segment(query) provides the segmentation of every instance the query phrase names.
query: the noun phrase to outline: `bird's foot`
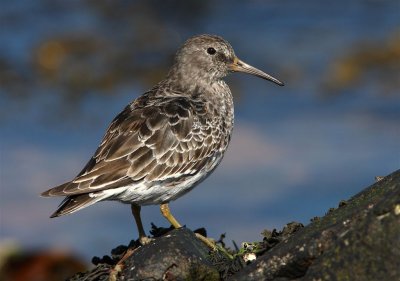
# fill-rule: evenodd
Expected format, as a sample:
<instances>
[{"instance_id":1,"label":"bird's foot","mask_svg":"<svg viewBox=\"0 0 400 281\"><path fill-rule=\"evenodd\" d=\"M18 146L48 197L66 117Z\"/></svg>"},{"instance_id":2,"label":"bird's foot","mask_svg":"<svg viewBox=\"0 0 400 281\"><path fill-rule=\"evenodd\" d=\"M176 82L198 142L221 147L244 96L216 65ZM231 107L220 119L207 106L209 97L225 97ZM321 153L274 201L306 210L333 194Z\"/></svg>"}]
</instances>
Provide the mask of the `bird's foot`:
<instances>
[{"instance_id":1,"label":"bird's foot","mask_svg":"<svg viewBox=\"0 0 400 281\"><path fill-rule=\"evenodd\" d=\"M124 263L127 258L128 258L136 251L137 247L135 248L128 248L122 257L118 262L111 270L109 276L109 281L117 281L119 272L121 272L124 266Z\"/></svg>"},{"instance_id":2,"label":"bird's foot","mask_svg":"<svg viewBox=\"0 0 400 281\"><path fill-rule=\"evenodd\" d=\"M110 273L109 281L116 281L119 273L123 269L124 265L124 262L135 252L138 247L131 247L133 248L128 248L122 257L118 262L112 269ZM154 239L146 236L141 236L139 239L139 243L143 246L148 244L153 241L154 241Z\"/></svg>"},{"instance_id":3,"label":"bird's foot","mask_svg":"<svg viewBox=\"0 0 400 281\"><path fill-rule=\"evenodd\" d=\"M143 236L139 238L139 241L142 246L146 245L155 240L153 239L155 238L151 238L146 236Z\"/></svg>"},{"instance_id":4,"label":"bird's foot","mask_svg":"<svg viewBox=\"0 0 400 281\"><path fill-rule=\"evenodd\" d=\"M208 238L198 233L195 233L196 237L209 247L212 251L220 251L230 259L232 260L235 258L224 248L217 244L216 243L213 239Z\"/></svg>"},{"instance_id":5,"label":"bird's foot","mask_svg":"<svg viewBox=\"0 0 400 281\"><path fill-rule=\"evenodd\" d=\"M205 244L213 251L217 250L217 246L215 242L211 239L204 236L198 233L195 233L196 237L200 240Z\"/></svg>"}]
</instances>

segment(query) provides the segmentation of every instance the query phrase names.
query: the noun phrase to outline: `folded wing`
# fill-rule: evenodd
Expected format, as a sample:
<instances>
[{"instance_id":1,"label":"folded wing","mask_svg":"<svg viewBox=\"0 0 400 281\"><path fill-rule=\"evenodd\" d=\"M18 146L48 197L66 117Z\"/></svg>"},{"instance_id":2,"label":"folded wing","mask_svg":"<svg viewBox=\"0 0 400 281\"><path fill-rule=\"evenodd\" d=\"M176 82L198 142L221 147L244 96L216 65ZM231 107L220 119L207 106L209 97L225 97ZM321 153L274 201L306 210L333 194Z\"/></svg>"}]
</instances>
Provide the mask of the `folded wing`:
<instances>
[{"instance_id":1,"label":"folded wing","mask_svg":"<svg viewBox=\"0 0 400 281\"><path fill-rule=\"evenodd\" d=\"M134 103L130 105L113 120L95 154L74 180L44 192L41 196L69 196L101 191L134 184L143 181L150 182L169 181L192 175L213 161L213 155L223 149L220 144L227 141L222 139L221 129L223 121L217 118L212 119L208 118L208 112L216 109L200 100L188 99L184 97L166 97L158 99L152 99L152 103L138 106Z\"/></svg>"}]
</instances>

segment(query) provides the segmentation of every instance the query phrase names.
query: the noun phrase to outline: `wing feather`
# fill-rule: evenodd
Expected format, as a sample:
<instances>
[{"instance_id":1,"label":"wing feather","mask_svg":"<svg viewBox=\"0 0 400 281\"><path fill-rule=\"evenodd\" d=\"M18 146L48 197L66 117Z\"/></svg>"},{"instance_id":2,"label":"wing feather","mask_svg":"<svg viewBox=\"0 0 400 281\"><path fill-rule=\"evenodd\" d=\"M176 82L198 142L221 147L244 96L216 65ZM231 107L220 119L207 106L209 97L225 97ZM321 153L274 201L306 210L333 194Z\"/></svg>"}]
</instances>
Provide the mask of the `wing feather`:
<instances>
[{"instance_id":1,"label":"wing feather","mask_svg":"<svg viewBox=\"0 0 400 281\"><path fill-rule=\"evenodd\" d=\"M173 182L174 178L179 181L181 177L191 176L199 170L209 166L209 162L215 159L214 154L219 153L221 149L225 149L221 142L226 140L221 139L222 119L211 119L207 114L211 105L201 100L194 101L184 97L164 97L153 101L149 103L136 101L130 105L114 119L107 131L99 147L92 158L81 172L73 181L44 192L43 196L60 196L80 194L118 187L145 179L147 181L164 181Z\"/></svg>"}]
</instances>

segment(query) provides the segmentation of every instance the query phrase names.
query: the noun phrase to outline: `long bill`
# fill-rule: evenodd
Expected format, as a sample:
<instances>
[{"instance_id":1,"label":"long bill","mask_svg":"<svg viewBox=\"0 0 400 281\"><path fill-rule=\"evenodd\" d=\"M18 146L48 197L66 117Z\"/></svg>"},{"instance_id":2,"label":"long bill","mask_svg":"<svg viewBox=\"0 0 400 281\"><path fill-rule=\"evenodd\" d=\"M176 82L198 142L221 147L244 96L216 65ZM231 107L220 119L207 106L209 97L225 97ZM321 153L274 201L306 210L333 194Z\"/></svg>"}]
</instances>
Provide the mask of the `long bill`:
<instances>
[{"instance_id":1,"label":"long bill","mask_svg":"<svg viewBox=\"0 0 400 281\"><path fill-rule=\"evenodd\" d=\"M251 74L266 80L272 81L273 82L280 86L284 86L284 83L270 75L252 66L247 64L236 57L235 58L233 62L234 63L229 64L229 69L234 72L241 72Z\"/></svg>"}]
</instances>

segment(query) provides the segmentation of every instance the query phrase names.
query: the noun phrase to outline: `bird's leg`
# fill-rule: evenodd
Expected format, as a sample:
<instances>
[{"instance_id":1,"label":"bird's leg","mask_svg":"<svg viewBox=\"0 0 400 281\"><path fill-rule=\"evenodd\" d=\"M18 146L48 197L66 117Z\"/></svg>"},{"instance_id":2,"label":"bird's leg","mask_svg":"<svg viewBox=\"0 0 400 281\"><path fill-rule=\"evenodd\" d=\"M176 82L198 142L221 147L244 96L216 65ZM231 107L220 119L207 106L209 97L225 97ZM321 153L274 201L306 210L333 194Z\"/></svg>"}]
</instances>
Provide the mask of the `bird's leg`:
<instances>
[{"instance_id":1,"label":"bird's leg","mask_svg":"<svg viewBox=\"0 0 400 281\"><path fill-rule=\"evenodd\" d=\"M137 227L139 234L139 242L143 245L147 244L152 240L146 236L141 219L140 213L141 209L141 207L140 206L135 204L131 204L131 208ZM135 251L138 248L128 248L122 257L112 269L111 268L110 274L109 281L115 281L118 279L117 277L119 273L123 270L125 260L129 258Z\"/></svg>"},{"instance_id":2,"label":"bird's leg","mask_svg":"<svg viewBox=\"0 0 400 281\"><path fill-rule=\"evenodd\" d=\"M174 217L171 213L169 208L168 203L165 203L160 205L160 209L163 216L176 228L180 228L182 226L181 225ZM209 239L198 233L195 233L196 237L204 243L210 248L213 250L216 250L217 248L214 242Z\"/></svg>"},{"instance_id":3,"label":"bird's leg","mask_svg":"<svg viewBox=\"0 0 400 281\"><path fill-rule=\"evenodd\" d=\"M139 240L142 245L148 244L151 240L151 239L146 236L141 219L140 213L141 209L141 207L140 206L135 204L131 204L131 208L137 227L139 234Z\"/></svg>"},{"instance_id":4,"label":"bird's leg","mask_svg":"<svg viewBox=\"0 0 400 281\"><path fill-rule=\"evenodd\" d=\"M165 203L160 205L160 209L162 214L171 224L172 225L176 228L178 228L182 227L181 225L174 217L171 213L169 208L168 203Z\"/></svg>"}]
</instances>

